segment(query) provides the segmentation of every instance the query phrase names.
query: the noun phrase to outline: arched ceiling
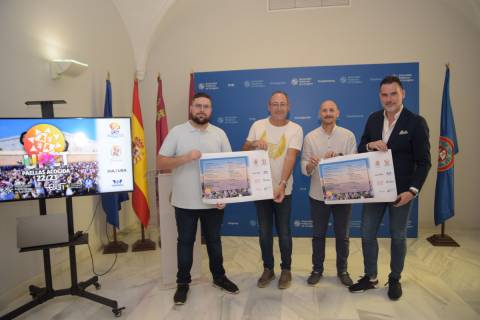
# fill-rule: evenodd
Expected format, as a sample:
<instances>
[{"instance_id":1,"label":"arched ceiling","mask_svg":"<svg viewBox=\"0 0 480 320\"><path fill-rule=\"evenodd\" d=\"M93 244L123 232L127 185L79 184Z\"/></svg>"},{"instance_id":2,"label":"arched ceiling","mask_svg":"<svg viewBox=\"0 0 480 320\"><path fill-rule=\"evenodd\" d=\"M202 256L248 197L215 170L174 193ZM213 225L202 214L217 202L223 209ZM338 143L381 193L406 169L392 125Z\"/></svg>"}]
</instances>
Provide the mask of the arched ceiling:
<instances>
[{"instance_id":1,"label":"arched ceiling","mask_svg":"<svg viewBox=\"0 0 480 320\"><path fill-rule=\"evenodd\" d=\"M137 77L141 81L144 77L147 60L155 32L160 22L175 0L112 0L120 15L123 20L131 42L134 53Z\"/></svg>"}]
</instances>

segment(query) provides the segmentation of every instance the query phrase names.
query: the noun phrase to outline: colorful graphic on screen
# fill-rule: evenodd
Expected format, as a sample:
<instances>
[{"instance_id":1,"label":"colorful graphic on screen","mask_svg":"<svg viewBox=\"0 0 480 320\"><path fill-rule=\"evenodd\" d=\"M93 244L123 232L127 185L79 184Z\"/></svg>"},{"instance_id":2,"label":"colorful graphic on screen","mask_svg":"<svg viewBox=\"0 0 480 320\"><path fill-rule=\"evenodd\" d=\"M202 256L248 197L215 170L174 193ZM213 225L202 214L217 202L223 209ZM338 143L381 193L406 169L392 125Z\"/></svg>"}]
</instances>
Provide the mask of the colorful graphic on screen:
<instances>
[{"instance_id":1,"label":"colorful graphic on screen","mask_svg":"<svg viewBox=\"0 0 480 320\"><path fill-rule=\"evenodd\" d=\"M133 187L133 181L130 122L130 118L67 118L45 119L20 119L0 119L0 195L0 201L8 201L70 196L76 196L110 192L131 191Z\"/></svg>"}]
</instances>

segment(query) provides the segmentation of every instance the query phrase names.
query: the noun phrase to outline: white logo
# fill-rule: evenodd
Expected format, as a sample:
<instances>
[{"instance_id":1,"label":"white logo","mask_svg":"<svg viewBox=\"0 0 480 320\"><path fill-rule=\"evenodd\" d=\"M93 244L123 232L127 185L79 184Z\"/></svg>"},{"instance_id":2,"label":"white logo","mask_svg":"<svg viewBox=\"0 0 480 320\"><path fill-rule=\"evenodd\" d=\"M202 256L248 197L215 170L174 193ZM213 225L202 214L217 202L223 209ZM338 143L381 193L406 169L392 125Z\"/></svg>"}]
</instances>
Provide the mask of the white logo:
<instances>
[{"instance_id":1,"label":"white logo","mask_svg":"<svg viewBox=\"0 0 480 320\"><path fill-rule=\"evenodd\" d=\"M205 86L203 83L199 83L198 86L198 87L200 90L204 90Z\"/></svg>"},{"instance_id":2,"label":"white logo","mask_svg":"<svg viewBox=\"0 0 480 320\"><path fill-rule=\"evenodd\" d=\"M244 86L248 88L249 86L250 88L250 81L246 80L248 81L244 81Z\"/></svg>"},{"instance_id":3,"label":"white logo","mask_svg":"<svg viewBox=\"0 0 480 320\"><path fill-rule=\"evenodd\" d=\"M224 118L222 117L218 117L217 119L217 123L221 124L224 123Z\"/></svg>"},{"instance_id":4,"label":"white logo","mask_svg":"<svg viewBox=\"0 0 480 320\"><path fill-rule=\"evenodd\" d=\"M294 226L296 227L300 227L301 224L299 220L294 220Z\"/></svg>"},{"instance_id":5,"label":"white logo","mask_svg":"<svg viewBox=\"0 0 480 320\"><path fill-rule=\"evenodd\" d=\"M296 86L298 85L298 79L296 78L292 78L291 81L291 85Z\"/></svg>"},{"instance_id":6,"label":"white logo","mask_svg":"<svg viewBox=\"0 0 480 320\"><path fill-rule=\"evenodd\" d=\"M254 226L258 225L257 224L256 220L250 220L249 222L250 226L254 227Z\"/></svg>"},{"instance_id":7,"label":"white logo","mask_svg":"<svg viewBox=\"0 0 480 320\"><path fill-rule=\"evenodd\" d=\"M340 77L340 82L342 83L346 83L347 82L347 78L345 76L341 76L343 77Z\"/></svg>"}]
</instances>

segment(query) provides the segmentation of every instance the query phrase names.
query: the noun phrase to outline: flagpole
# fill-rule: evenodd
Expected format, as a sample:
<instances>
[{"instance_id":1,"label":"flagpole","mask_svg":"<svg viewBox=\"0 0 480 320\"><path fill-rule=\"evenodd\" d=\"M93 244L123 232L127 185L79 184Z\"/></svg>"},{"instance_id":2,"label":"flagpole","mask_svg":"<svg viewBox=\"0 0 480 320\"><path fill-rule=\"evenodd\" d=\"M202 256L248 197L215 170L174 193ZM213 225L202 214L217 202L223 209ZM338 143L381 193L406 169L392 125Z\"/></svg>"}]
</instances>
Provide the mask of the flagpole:
<instances>
[{"instance_id":1,"label":"flagpole","mask_svg":"<svg viewBox=\"0 0 480 320\"><path fill-rule=\"evenodd\" d=\"M436 225L441 224L441 233L430 236L426 239L434 246L440 246L459 247L459 244L452 238L445 233L446 220L454 216L454 171L455 154L458 153L458 147L452 110L450 100L449 90L450 68L448 61L445 65L446 70L443 91L441 112L438 165L436 186L435 191L435 199L434 216Z\"/></svg>"},{"instance_id":2,"label":"flagpole","mask_svg":"<svg viewBox=\"0 0 480 320\"><path fill-rule=\"evenodd\" d=\"M117 229L115 225L111 224L111 225L113 229L113 241L110 241L108 244L104 245L103 252L103 254L109 254L124 253L128 251L128 249L129 245L126 243L122 241L118 241L117 238ZM106 81L110 81L110 73L111 72L107 71ZM116 198L111 200L117 203L118 199L114 196ZM107 217L107 225L110 224ZM112 114L109 115L112 116ZM110 101L111 103L111 98Z\"/></svg>"},{"instance_id":3,"label":"flagpole","mask_svg":"<svg viewBox=\"0 0 480 320\"><path fill-rule=\"evenodd\" d=\"M133 110L134 125L132 126L133 138L139 140L134 143L139 152L139 159L134 160L134 174L137 169L137 165L139 165L140 174L139 177L144 179L134 178L135 187L132 198L132 205L134 210L141 222L141 239L137 240L132 246L132 252L154 250L156 249L156 245L154 241L145 238L145 228L144 224L148 226L149 216L150 214L148 206L148 196L146 192L147 188L146 173L146 157L144 134L143 123L139 98L137 73L135 73L134 78ZM137 183L141 183L137 189ZM142 170L140 164L144 165Z\"/></svg>"},{"instance_id":4,"label":"flagpole","mask_svg":"<svg viewBox=\"0 0 480 320\"><path fill-rule=\"evenodd\" d=\"M159 200L158 179L158 175L161 171L158 170L157 165L157 161L156 161L155 166L156 167L155 174L155 202L157 217L158 237L158 247L161 248L161 234L160 219ZM161 80L160 71L157 75L157 88ZM158 150L156 150L156 157L155 161L158 157ZM158 107L158 95L157 97L157 109ZM156 121L158 121L158 114L156 116ZM157 89L158 92L158 87ZM158 140L158 135L157 138ZM158 113L158 109L157 112Z\"/></svg>"}]
</instances>

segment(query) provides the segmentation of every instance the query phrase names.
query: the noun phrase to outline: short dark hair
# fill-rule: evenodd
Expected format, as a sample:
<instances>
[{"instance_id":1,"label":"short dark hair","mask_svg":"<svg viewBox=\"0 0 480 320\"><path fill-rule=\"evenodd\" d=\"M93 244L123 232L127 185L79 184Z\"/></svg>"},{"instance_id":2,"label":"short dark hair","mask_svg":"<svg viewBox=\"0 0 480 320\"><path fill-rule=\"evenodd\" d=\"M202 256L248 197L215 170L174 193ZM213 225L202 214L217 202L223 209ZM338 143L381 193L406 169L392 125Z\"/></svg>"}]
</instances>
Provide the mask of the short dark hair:
<instances>
[{"instance_id":1,"label":"short dark hair","mask_svg":"<svg viewBox=\"0 0 480 320\"><path fill-rule=\"evenodd\" d=\"M289 102L289 98L287 93L281 90L276 90L278 91L274 91L271 95L269 99L269 103L270 105L271 98L276 94L281 94L285 96L288 104Z\"/></svg>"},{"instance_id":2,"label":"short dark hair","mask_svg":"<svg viewBox=\"0 0 480 320\"><path fill-rule=\"evenodd\" d=\"M403 91L403 85L399 78L395 76L391 75L388 76L386 76L381 82L379 87L380 87L381 89L382 85L387 84L397 83Z\"/></svg>"},{"instance_id":3,"label":"short dark hair","mask_svg":"<svg viewBox=\"0 0 480 320\"><path fill-rule=\"evenodd\" d=\"M198 92L192 97L192 101L198 98L206 98L210 100L210 103L212 103L212 99L211 96L204 92Z\"/></svg>"}]
</instances>

